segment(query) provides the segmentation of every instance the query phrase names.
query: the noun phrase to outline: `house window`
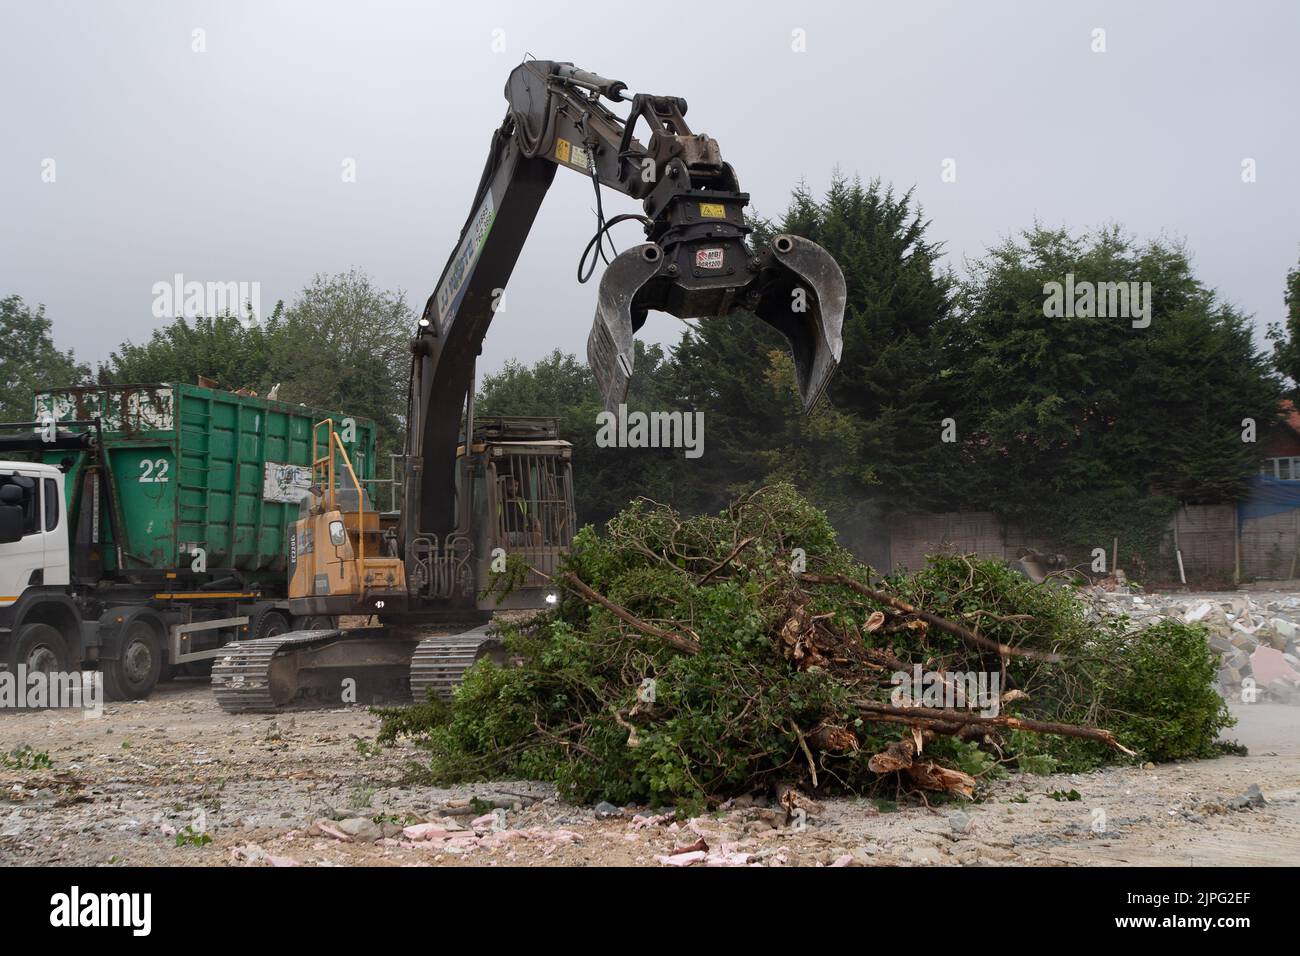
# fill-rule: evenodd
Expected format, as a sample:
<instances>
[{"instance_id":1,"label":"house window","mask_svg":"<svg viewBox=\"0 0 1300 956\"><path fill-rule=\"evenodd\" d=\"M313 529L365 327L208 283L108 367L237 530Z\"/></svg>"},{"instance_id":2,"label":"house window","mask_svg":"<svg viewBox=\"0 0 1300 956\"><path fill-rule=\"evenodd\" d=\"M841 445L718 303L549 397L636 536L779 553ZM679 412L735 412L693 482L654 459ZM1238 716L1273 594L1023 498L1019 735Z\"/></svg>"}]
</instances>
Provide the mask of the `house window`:
<instances>
[{"instance_id":1,"label":"house window","mask_svg":"<svg viewBox=\"0 0 1300 956\"><path fill-rule=\"evenodd\" d=\"M1265 459L1260 468L1260 474L1265 477L1269 477L1281 480L1293 480L1300 481L1300 457L1281 457Z\"/></svg>"}]
</instances>

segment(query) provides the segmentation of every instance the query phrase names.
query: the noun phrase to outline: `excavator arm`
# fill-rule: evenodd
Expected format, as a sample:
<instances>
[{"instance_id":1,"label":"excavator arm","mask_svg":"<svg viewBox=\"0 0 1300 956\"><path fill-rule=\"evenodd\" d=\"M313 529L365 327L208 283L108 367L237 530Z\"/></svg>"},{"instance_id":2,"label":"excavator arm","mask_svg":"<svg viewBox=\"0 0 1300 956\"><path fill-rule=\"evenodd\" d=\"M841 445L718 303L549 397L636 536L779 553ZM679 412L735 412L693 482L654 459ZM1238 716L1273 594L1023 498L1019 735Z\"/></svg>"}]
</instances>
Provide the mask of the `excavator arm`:
<instances>
[{"instance_id":1,"label":"excavator arm","mask_svg":"<svg viewBox=\"0 0 1300 956\"><path fill-rule=\"evenodd\" d=\"M445 535L455 528L455 464L464 400L473 383L474 362L515 263L558 166L592 178L599 206L600 186L642 201L645 242L616 255L602 274L587 358L608 409L624 401L633 371L633 336L652 309L683 318L716 317L744 308L783 333L790 345L804 408L811 411L836 368L841 352L845 283L837 264L819 245L795 235L776 235L766 249L750 249L743 211L749 200L712 137L692 132L686 121L687 101L675 96L627 95L627 85L558 62L529 60L514 68L506 84L507 114L495 135L472 208L456 248L424 310L412 348L414 355L409 413L404 533L408 541L421 534ZM628 216L602 220L586 254L603 254L605 230ZM626 119L617 115L606 103L631 102ZM649 140L636 138L643 123Z\"/></svg>"}]
</instances>

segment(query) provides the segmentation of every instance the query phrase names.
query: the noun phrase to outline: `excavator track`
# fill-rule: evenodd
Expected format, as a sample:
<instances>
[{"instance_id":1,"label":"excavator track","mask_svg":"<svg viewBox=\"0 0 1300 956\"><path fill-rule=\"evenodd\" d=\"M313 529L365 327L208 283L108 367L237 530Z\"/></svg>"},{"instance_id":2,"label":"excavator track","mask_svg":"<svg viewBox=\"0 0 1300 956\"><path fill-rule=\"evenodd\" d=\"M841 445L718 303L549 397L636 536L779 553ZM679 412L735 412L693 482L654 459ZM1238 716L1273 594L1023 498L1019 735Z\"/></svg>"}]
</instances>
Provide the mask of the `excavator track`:
<instances>
[{"instance_id":1,"label":"excavator track","mask_svg":"<svg viewBox=\"0 0 1300 956\"><path fill-rule=\"evenodd\" d=\"M463 632L417 639L398 635L381 628L305 630L259 639L230 643L213 665L211 683L217 703L227 713L276 713L293 704L311 700L327 706L342 704L396 704L425 701L429 692L449 703L467 668L486 655L504 664L504 646L489 634L486 625Z\"/></svg>"},{"instance_id":2,"label":"excavator track","mask_svg":"<svg viewBox=\"0 0 1300 956\"><path fill-rule=\"evenodd\" d=\"M226 646L227 654L215 660L211 675L211 684L218 704L228 713L258 713L275 712L295 697L288 685L275 680L273 663L278 657L282 660L292 651L305 649L313 645L323 645L339 639L342 632L335 630L298 631L270 637L232 643Z\"/></svg>"},{"instance_id":3,"label":"excavator track","mask_svg":"<svg viewBox=\"0 0 1300 956\"><path fill-rule=\"evenodd\" d=\"M499 641L489 636L487 625L458 634L429 637L419 643L411 662L410 677L411 695L414 702L419 703L426 701L430 692L437 698L450 703L455 689L462 681L466 670L479 659L488 655L499 662L504 662L504 649Z\"/></svg>"}]
</instances>

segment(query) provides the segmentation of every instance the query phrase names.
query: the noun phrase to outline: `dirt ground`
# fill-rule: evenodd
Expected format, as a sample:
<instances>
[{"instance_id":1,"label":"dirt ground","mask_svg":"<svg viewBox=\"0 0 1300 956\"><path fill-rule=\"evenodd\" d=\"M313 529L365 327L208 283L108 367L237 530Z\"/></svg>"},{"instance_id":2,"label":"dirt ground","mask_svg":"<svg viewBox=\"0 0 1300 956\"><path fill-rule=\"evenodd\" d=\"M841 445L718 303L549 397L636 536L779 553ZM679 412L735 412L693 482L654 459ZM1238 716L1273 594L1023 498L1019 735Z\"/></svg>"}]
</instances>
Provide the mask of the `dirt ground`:
<instances>
[{"instance_id":1,"label":"dirt ground","mask_svg":"<svg viewBox=\"0 0 1300 956\"><path fill-rule=\"evenodd\" d=\"M875 865L1086 864L1279 865L1300 863L1300 708L1261 704L1235 706L1240 722L1228 735L1250 748L1249 756L1055 776L1014 775L992 783L978 803L932 809L848 799L824 800L802 821L761 805L738 806L681 822L638 808L596 809L565 804L546 786L521 781L437 789L414 782L423 755L412 745L374 746L379 720L360 707L273 716L231 716L218 710L205 680L164 684L148 701L110 704L99 719L58 711L9 713L0 718L0 752L27 754L0 767L0 864L134 865L667 865L673 850L695 845L694 865ZM1254 783L1266 802L1241 800Z\"/></svg>"}]
</instances>

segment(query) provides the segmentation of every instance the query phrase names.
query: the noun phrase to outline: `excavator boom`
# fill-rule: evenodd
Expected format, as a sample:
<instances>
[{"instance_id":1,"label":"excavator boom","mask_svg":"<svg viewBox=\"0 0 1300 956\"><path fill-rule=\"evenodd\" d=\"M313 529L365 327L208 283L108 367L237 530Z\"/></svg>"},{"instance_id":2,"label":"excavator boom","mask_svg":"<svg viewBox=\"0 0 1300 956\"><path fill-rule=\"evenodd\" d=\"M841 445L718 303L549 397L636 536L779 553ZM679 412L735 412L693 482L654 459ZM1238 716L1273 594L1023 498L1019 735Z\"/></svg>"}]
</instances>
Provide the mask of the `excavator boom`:
<instances>
[{"instance_id":1,"label":"excavator boom","mask_svg":"<svg viewBox=\"0 0 1300 956\"><path fill-rule=\"evenodd\" d=\"M751 249L744 210L749 200L714 139L688 127L686 101L679 97L627 93L627 85L559 61L527 60L512 71L505 86L508 113L494 137L474 203L459 242L423 312L414 348L403 531L408 541L420 535L447 535L456 525L454 483L461 410L472 383L474 360L557 166L591 177L597 193L607 187L643 202L645 242L614 257L602 276L586 354L607 408L624 401L634 368L633 336L652 309L683 318L711 318L746 309L781 332L789 341L804 409L810 412L833 374L841 355L845 281L836 263L819 245L798 236L776 235L764 249ZM605 230L628 216L602 221L587 251L603 253ZM607 104L630 103L627 117L620 117ZM641 125L649 136L645 142L636 137Z\"/></svg>"}]
</instances>

